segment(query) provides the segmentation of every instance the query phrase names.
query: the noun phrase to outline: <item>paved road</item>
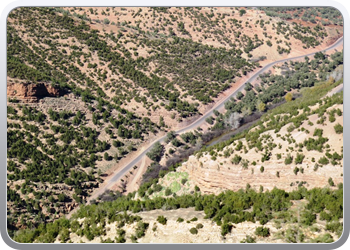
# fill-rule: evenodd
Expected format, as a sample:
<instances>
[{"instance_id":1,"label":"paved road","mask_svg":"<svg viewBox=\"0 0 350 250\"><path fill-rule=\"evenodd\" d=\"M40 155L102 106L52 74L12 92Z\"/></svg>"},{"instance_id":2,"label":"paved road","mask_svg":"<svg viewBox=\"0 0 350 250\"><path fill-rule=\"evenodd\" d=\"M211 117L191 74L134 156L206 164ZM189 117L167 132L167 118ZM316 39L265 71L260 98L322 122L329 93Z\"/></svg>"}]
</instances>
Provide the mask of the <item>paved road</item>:
<instances>
[{"instance_id":1,"label":"paved road","mask_svg":"<svg viewBox=\"0 0 350 250\"><path fill-rule=\"evenodd\" d=\"M271 67L276 64L299 59L303 58L306 56L312 56L317 52L315 52L304 55L280 60L268 64L262 68L258 71L252 76L243 83L242 83L241 87L217 103L212 109L207 112L202 116L189 125L175 132L178 134L193 130L195 129L204 123L206 118L213 115L213 111L223 107L226 101L228 101L231 97L235 97L238 92L243 90L247 82L252 82L262 73L266 71ZM108 183L103 187L95 192L91 198L95 198L104 192L115 184L122 176L142 159L146 154L146 153L150 151L153 145L157 142L163 142L166 136L164 136L157 139L142 152L129 163L122 169L114 174L114 176L107 180ZM334 44L327 48L320 51L328 51L333 49L340 45L343 41L343 37L340 37Z\"/></svg>"},{"instance_id":2,"label":"paved road","mask_svg":"<svg viewBox=\"0 0 350 250\"><path fill-rule=\"evenodd\" d=\"M337 93L341 93L339 92L343 91L344 85L343 83L339 85L333 89L328 93L327 93L326 97L329 97Z\"/></svg>"}]
</instances>

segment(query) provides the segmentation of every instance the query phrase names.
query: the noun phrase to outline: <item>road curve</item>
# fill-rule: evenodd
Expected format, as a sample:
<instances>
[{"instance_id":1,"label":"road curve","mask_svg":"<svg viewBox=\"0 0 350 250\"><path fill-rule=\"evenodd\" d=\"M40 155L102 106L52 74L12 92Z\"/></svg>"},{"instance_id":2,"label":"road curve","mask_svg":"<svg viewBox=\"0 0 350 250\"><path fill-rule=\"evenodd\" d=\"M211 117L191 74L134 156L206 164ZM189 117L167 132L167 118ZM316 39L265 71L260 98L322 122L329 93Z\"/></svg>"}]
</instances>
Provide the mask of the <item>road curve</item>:
<instances>
[{"instance_id":1,"label":"road curve","mask_svg":"<svg viewBox=\"0 0 350 250\"><path fill-rule=\"evenodd\" d=\"M175 132L178 134L186 132L194 129L201 125L205 120L209 116L213 115L213 111L223 107L226 101L228 101L231 97L235 97L238 92L243 90L247 82L252 82L262 73L268 69L275 64L303 58L307 56L311 56L317 53L317 52L313 52L308 54L291 58L288 58L269 63L263 67L241 85L241 87L223 99L218 102L213 108L208 111L202 116L193 122L189 125ZM97 197L99 195L103 193L118 181L125 173L139 162L151 149L156 142L163 142L166 136L166 135L159 138L153 142L142 152L129 163L122 169L114 174L114 176L107 180L108 183L103 187L93 194L93 197ZM319 51L318 52L322 51L328 51L333 49L343 43L343 36L337 40L337 41L327 48Z\"/></svg>"}]
</instances>

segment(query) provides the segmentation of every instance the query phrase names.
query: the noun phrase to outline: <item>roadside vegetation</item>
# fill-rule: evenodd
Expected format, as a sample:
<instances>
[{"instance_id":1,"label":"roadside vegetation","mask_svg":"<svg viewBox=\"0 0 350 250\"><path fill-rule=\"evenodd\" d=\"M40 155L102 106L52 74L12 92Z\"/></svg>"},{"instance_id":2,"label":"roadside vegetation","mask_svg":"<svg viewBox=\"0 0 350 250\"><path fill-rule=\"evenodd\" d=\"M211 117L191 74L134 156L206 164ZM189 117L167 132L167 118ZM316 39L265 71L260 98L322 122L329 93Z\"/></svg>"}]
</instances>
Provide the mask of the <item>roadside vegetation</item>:
<instances>
[{"instance_id":1,"label":"roadside vegetation","mask_svg":"<svg viewBox=\"0 0 350 250\"><path fill-rule=\"evenodd\" d=\"M235 150L222 152L231 163L246 169L251 163L238 154L253 148L261 152L261 163L273 157L270 150L279 146L259 134L271 129L277 133L283 126L290 123L289 132L300 129L309 114L319 114L319 124L329 120L337 134L343 134L343 127L336 120L343 113L336 109L326 112L327 108L343 102L342 93L320 100L325 93L342 82L329 75L343 64L343 52L337 52L329 56L321 52L301 62L289 62L280 67L282 75L262 74L257 85L249 84L225 105L226 110L223 114L216 110L206 121L210 129L204 133L201 129L178 135L171 130L177 123L196 118L225 91L241 78L259 67L259 61L265 60L266 56L254 57L260 46L275 47L280 55L292 52L291 38L301 41L305 49L318 47L328 35L326 25L342 25L338 12L330 8L308 8L301 13L299 9L264 9L268 16L289 20L289 12L297 12L292 18L313 22L318 15L327 20L311 28L295 23L260 19L255 22L242 21L249 13L249 8L233 8L223 13L214 8L76 8L49 8L26 7L14 9L9 15L7 25L7 66L8 82L45 83L68 94L57 99L28 104L17 98L8 98L7 119L7 223L10 236L18 242L54 242L57 236L61 242L69 242L71 232L90 240L105 236L106 223L117 222L117 237L100 240L105 243L138 242L151 227L138 216L127 214L162 208L166 210L193 207L221 226L223 237L231 232L233 224L245 221L259 221L263 225L282 212L288 213L292 200L309 199L311 205L305 209L307 223L312 225L316 214L328 222L328 232L339 234L343 225L337 224L342 216L342 187L335 188L333 180L329 180L330 189L305 190L300 184L298 191L288 193L280 190L259 193L250 189L234 192L228 191L218 195L204 195L196 185L191 194L177 195L189 192L193 185L186 174L176 172L176 168L192 154L200 155L209 152L213 161L227 145L234 144ZM121 184L121 192L108 191L86 206L87 199L103 181L104 171L123 160L148 140L166 132L166 144L157 143L146 155L152 162L143 175L141 186L137 191L125 196L125 183ZM326 153L315 161L314 171L327 164L339 165L343 158L343 153L324 150L328 142L320 129L295 148ZM210 147L202 147L213 138L241 123L246 118L256 114L263 116L254 133L242 132L229 140ZM285 158L279 157L287 164L299 164L294 170L296 176L302 174L305 155L299 152ZM271 29L284 39L268 36L248 35L243 31L253 26L262 30ZM269 237L270 233L261 227L254 237L246 235L245 243L253 242L259 237ZM77 206L81 209L71 220L62 218ZM127 234L123 227L133 223L137 224L132 235ZM318 242L332 242L331 234L314 240ZM190 234L199 234L202 228L199 224L189 230ZM326 200L313 200L312 191ZM168 219L159 217L158 223L165 226ZM308 107L317 103L321 106L312 112ZM161 179L166 176L170 184L166 186ZM249 144L244 145L237 139L245 138ZM132 13L131 22L122 18ZM284 139L293 144L293 139L288 136ZM272 199L274 208L267 208ZM262 165L259 172L267 172ZM324 213L316 205L328 210ZM304 115L299 115L298 110L304 110ZM270 143L263 148L263 141ZM286 235L294 232L291 228Z\"/></svg>"}]
</instances>

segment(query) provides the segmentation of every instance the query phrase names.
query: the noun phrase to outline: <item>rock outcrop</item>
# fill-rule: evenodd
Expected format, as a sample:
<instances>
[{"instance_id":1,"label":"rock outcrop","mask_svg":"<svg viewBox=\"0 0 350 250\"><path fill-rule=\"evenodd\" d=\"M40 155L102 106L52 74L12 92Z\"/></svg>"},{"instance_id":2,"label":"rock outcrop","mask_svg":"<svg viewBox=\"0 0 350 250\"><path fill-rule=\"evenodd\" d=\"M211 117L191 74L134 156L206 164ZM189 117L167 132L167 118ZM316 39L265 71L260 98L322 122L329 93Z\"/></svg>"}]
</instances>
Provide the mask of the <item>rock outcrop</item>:
<instances>
[{"instance_id":1,"label":"rock outcrop","mask_svg":"<svg viewBox=\"0 0 350 250\"><path fill-rule=\"evenodd\" d=\"M44 97L57 97L63 94L61 90L52 86L51 84L47 83L34 83L23 81L18 81L16 82L12 80L8 80L7 83L7 97L12 98L26 102L36 102L40 99Z\"/></svg>"},{"instance_id":2,"label":"rock outcrop","mask_svg":"<svg viewBox=\"0 0 350 250\"><path fill-rule=\"evenodd\" d=\"M213 161L207 157L203 157L199 160L192 155L187 162L183 164L180 171L184 171L188 173L191 180L193 180L203 193L215 193L217 194L225 190L231 190L236 191L240 189L245 189L248 183L254 190L259 190L260 186L263 186L264 190L272 190L274 187L288 191L292 191L296 189L301 182L306 182L304 186L308 188L321 187L328 185L328 180L331 176L335 184L343 182L343 178L341 176L342 168L338 166L327 165L315 171L311 165L304 164L298 167L304 167L303 173L294 174L293 170L295 166L287 165L281 162L271 161L264 164L264 172L260 171L261 164L254 166L250 166L249 169L244 169L240 166L236 166L228 163L224 165L220 165L217 161ZM277 176L276 172L279 172L279 176Z\"/></svg>"}]
</instances>

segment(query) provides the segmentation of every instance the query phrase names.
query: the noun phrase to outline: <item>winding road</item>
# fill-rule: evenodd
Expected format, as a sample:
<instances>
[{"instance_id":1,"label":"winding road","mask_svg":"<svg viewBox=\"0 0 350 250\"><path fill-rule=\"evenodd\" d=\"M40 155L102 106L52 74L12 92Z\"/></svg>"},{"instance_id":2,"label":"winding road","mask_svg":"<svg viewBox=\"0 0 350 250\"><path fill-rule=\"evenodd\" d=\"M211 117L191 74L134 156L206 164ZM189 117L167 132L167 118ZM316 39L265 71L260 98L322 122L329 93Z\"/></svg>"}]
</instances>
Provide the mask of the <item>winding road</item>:
<instances>
[{"instance_id":1,"label":"winding road","mask_svg":"<svg viewBox=\"0 0 350 250\"><path fill-rule=\"evenodd\" d=\"M208 111L202 116L187 126L179 130L175 131L176 134L179 134L190 131L198 127L204 123L206 118L213 115L213 111L220 108L224 107L225 102L227 102L231 97L235 97L238 92L243 90L247 82L252 82L262 73L266 71L271 67L276 64L299 59L303 58L306 56L312 56L318 52L313 52L305 55L284 59L269 63L263 67L248 79L236 90L218 102ZM123 175L140 161L151 149L156 142L163 142L166 136L165 135L152 142L145 150L141 152L124 167L120 170L115 172L107 181L106 185L96 190L93 194L89 199L90 200L97 197L113 186ZM330 46L325 49L319 51L323 52L331 50L337 47L343 43L343 36Z\"/></svg>"}]
</instances>

